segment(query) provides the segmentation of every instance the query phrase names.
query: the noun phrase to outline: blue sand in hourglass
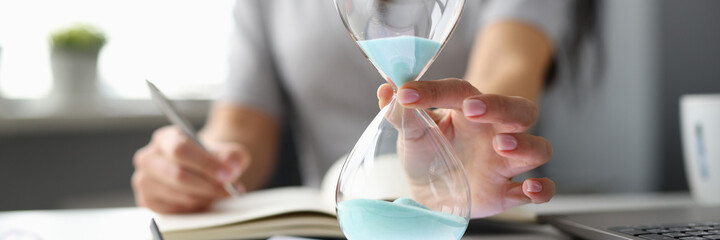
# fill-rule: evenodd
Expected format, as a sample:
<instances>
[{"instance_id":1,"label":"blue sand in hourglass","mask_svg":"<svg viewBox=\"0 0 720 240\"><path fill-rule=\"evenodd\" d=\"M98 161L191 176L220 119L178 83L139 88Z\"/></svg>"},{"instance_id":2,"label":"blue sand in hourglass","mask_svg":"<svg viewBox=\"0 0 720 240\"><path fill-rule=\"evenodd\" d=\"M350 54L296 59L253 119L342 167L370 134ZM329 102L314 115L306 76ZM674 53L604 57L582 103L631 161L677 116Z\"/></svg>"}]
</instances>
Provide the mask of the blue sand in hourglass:
<instances>
[{"instance_id":1,"label":"blue sand in hourglass","mask_svg":"<svg viewBox=\"0 0 720 240\"><path fill-rule=\"evenodd\" d=\"M440 49L441 43L433 41L428 39L411 36L401 36L399 37L383 38L370 40L358 41L359 45L371 61L375 63L381 70L398 87L406 82L414 80L422 70Z\"/></svg>"},{"instance_id":2,"label":"blue sand in hourglass","mask_svg":"<svg viewBox=\"0 0 720 240\"><path fill-rule=\"evenodd\" d=\"M465 218L450 214L431 210L425 206L409 198L401 198L391 202L368 199L356 199L340 202L337 206L337 212L339 221L344 233L349 240L368 240L389 239L398 240L439 239L460 239L464 233L468 223Z\"/></svg>"}]
</instances>

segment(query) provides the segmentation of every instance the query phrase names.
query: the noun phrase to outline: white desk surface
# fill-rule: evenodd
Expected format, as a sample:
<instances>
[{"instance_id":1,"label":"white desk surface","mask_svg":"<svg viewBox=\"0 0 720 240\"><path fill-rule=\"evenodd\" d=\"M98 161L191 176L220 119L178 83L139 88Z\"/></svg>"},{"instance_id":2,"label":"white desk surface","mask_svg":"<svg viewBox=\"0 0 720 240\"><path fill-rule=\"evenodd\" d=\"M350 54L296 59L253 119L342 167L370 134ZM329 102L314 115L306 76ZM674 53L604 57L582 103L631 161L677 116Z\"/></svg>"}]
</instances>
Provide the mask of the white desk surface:
<instances>
[{"instance_id":1,"label":"white desk surface","mask_svg":"<svg viewBox=\"0 0 720 240\"><path fill-rule=\"evenodd\" d=\"M127 208L69 210L40 210L0 212L0 240L11 239L45 240L56 239L150 239L149 224L152 213L147 209L131 207ZM545 214L575 212L632 209L690 205L694 204L687 193L643 193L641 194L584 195L564 195L556 196L550 203L538 205L526 206L526 208L539 214ZM536 226L537 233L511 234L496 234L464 237L468 240L485 239L517 240L532 239L559 239L566 238L547 226ZM9 235L21 234L26 238L9 238Z\"/></svg>"}]
</instances>

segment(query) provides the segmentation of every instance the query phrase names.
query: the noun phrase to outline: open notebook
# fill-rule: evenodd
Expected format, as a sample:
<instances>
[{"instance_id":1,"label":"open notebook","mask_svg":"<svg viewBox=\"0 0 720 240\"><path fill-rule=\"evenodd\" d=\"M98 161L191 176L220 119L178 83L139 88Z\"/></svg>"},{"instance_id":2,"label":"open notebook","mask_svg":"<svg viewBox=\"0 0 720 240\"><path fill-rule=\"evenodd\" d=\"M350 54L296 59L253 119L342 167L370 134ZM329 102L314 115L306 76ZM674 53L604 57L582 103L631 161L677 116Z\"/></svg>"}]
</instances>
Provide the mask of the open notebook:
<instances>
[{"instance_id":1,"label":"open notebook","mask_svg":"<svg viewBox=\"0 0 720 240\"><path fill-rule=\"evenodd\" d=\"M277 235L286 235L324 237L339 237L343 236L335 216L334 202L328 202L322 199L320 191L312 188L294 187L288 187L254 192L237 199L227 199L217 203L211 211L205 213L178 215L162 215L157 218L159 226L166 239L262 239Z\"/></svg>"},{"instance_id":2,"label":"open notebook","mask_svg":"<svg viewBox=\"0 0 720 240\"><path fill-rule=\"evenodd\" d=\"M344 237L335 214L335 189L342 163L340 161L331 167L324 178L321 189L305 187L289 187L258 191L247 194L239 198L230 198L217 202L210 211L202 213L171 215L160 215L156 216L159 227L166 239L172 240L191 239L263 239L277 235L286 235L316 237ZM391 199L410 195L398 189L405 189L399 186L407 184L404 178L398 178L391 174L398 171L399 166L396 161L384 161L379 159L376 164L383 164L377 168L385 172L374 172L378 175L367 178L371 180L367 183L377 186L383 185L382 192L373 193L380 199ZM533 213L520 209L510 210L493 218L497 219L528 222L534 221L535 217ZM398 187L387 186L391 184Z\"/></svg>"}]
</instances>

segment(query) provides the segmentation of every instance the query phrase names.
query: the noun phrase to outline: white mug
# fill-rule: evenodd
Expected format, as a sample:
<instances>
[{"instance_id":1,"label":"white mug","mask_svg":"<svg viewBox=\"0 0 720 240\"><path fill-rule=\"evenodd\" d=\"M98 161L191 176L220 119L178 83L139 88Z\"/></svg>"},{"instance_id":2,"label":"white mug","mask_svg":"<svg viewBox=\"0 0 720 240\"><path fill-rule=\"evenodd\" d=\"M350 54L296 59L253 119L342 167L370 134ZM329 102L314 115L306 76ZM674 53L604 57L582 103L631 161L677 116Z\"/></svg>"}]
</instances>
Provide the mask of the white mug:
<instances>
[{"instance_id":1,"label":"white mug","mask_svg":"<svg viewBox=\"0 0 720 240\"><path fill-rule=\"evenodd\" d=\"M682 139L685 166L691 193L694 199L701 204L708 205L720 205L720 94L691 94L682 96L680 100L680 111Z\"/></svg>"}]
</instances>

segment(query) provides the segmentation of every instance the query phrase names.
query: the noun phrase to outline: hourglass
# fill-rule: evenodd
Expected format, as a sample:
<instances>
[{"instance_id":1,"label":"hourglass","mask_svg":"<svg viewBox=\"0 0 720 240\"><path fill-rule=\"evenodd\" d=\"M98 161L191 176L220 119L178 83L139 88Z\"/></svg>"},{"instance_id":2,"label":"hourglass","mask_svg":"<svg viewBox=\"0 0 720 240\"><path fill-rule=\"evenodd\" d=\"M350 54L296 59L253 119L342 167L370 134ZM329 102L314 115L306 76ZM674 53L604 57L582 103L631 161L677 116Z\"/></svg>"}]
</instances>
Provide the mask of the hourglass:
<instances>
[{"instance_id":1,"label":"hourglass","mask_svg":"<svg viewBox=\"0 0 720 240\"><path fill-rule=\"evenodd\" d=\"M405 108L400 105L393 96L392 101L379 112L362 135L345 161L340 174L336 191L336 209L340 224L346 237L351 240L380 239L460 239L466 230L470 214L471 198L466 173L457 155L426 110ZM351 37L374 66L394 89L409 81L417 81L432 63L449 38L461 15L465 0L335 0L336 7Z\"/></svg>"}]
</instances>

